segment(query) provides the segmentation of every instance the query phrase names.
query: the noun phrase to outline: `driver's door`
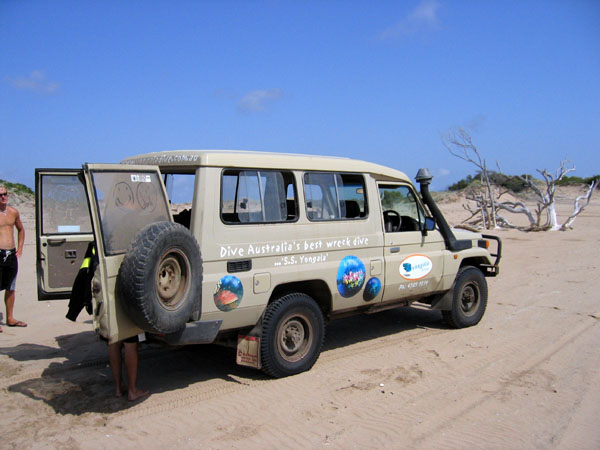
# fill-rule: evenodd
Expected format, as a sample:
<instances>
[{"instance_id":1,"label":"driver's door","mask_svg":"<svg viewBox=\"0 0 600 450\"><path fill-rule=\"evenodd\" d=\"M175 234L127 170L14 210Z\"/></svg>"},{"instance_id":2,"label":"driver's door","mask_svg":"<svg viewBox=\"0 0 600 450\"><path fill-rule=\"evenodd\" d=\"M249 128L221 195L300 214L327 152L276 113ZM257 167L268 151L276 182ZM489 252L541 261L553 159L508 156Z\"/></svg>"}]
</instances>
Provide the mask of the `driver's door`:
<instances>
[{"instance_id":1,"label":"driver's door","mask_svg":"<svg viewBox=\"0 0 600 450\"><path fill-rule=\"evenodd\" d=\"M94 240L87 197L81 170L71 169L35 169L36 221L36 263L38 300L63 299L69 298L74 280L80 267L89 244Z\"/></svg>"},{"instance_id":2,"label":"driver's door","mask_svg":"<svg viewBox=\"0 0 600 450\"><path fill-rule=\"evenodd\" d=\"M391 301L403 298L415 298L422 297L439 290L444 270L445 243L440 232L434 229L424 233L425 221L425 213L415 191L408 184L379 183L378 186L384 221L384 237L385 285L383 301Z\"/></svg>"}]
</instances>

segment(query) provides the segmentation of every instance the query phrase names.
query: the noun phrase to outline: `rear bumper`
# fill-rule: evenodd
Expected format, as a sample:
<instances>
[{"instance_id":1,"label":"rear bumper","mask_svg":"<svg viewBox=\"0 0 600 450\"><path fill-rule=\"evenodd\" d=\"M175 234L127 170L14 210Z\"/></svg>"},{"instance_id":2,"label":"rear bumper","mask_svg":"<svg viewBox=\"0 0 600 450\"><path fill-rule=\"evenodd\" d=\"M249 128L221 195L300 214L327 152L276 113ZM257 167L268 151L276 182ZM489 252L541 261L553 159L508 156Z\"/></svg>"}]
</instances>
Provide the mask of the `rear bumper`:
<instances>
[{"instance_id":1,"label":"rear bumper","mask_svg":"<svg viewBox=\"0 0 600 450\"><path fill-rule=\"evenodd\" d=\"M163 335L153 334L152 337L169 345L181 345L204 344L213 343L217 335L222 324L222 320L215 320L213 321L204 321L190 322L181 330L177 332Z\"/></svg>"}]
</instances>

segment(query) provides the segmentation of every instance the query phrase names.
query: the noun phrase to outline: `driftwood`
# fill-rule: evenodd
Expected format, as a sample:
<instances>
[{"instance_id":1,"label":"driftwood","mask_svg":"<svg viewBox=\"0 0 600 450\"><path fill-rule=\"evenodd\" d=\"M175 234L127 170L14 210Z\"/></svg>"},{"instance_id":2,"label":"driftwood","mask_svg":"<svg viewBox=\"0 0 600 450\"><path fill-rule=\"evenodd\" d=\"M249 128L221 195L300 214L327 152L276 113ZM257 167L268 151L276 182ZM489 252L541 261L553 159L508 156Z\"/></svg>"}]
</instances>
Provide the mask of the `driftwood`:
<instances>
[{"instance_id":1,"label":"driftwood","mask_svg":"<svg viewBox=\"0 0 600 450\"><path fill-rule=\"evenodd\" d=\"M523 201L502 201L500 197L509 192L492 182L485 160L473 142L470 132L460 127L441 139L445 146L452 155L473 164L479 169L481 176L481 185L468 190L465 197L469 203L463 204L463 208L469 212L470 216L463 221L463 225L473 227L477 229L510 228L517 228L529 231L566 230L572 228L575 219L589 203L591 196L598 186L598 179L592 182L584 195L579 196L575 199L573 211L562 225L558 223L555 200L557 184L570 172L575 171L575 166L571 166L568 160L561 161L560 166L553 175L545 169L536 171L544 178L542 187L533 179L527 176L519 177L536 196L536 205L533 212ZM522 214L526 216L529 223L528 227L520 227L513 224L498 213L502 210L515 214Z\"/></svg>"},{"instance_id":2,"label":"driftwood","mask_svg":"<svg viewBox=\"0 0 600 450\"><path fill-rule=\"evenodd\" d=\"M587 190L586 194L577 197L574 201L574 208L571 214L564 223L560 226L559 230L564 231L568 229L572 229L572 225L577 215L588 205L593 192L597 189L599 181L595 179L590 185Z\"/></svg>"}]
</instances>

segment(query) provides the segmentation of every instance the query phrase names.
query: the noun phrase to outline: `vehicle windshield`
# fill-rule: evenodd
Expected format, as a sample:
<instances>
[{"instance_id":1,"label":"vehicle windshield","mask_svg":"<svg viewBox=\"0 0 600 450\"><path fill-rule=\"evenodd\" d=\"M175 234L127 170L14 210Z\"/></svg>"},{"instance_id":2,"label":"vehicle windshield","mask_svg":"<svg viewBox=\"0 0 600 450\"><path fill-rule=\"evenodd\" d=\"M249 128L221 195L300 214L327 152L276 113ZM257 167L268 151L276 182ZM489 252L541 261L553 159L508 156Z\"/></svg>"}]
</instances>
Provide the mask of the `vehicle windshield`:
<instances>
[{"instance_id":1,"label":"vehicle windshield","mask_svg":"<svg viewBox=\"0 0 600 450\"><path fill-rule=\"evenodd\" d=\"M131 242L140 229L151 223L171 220L161 184L161 180L156 172L108 171L93 171L92 176L106 255L112 255L126 252Z\"/></svg>"}]
</instances>

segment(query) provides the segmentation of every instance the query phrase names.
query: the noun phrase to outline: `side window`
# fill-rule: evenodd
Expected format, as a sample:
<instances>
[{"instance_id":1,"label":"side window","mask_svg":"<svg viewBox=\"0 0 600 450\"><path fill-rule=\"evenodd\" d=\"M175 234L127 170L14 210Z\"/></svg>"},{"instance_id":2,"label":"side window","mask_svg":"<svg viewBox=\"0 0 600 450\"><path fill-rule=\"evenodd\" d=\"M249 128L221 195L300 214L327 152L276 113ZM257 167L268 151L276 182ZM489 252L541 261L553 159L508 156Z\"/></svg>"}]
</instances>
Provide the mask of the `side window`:
<instances>
[{"instance_id":1,"label":"side window","mask_svg":"<svg viewBox=\"0 0 600 450\"><path fill-rule=\"evenodd\" d=\"M91 233L92 229L86 193L83 185L76 175L43 175L41 182L42 204L42 218L41 222L42 234L62 234Z\"/></svg>"},{"instance_id":2,"label":"side window","mask_svg":"<svg viewBox=\"0 0 600 450\"><path fill-rule=\"evenodd\" d=\"M394 232L417 231L421 230L424 219L424 215L412 189L404 185L379 185L379 192L383 213L384 223L386 232Z\"/></svg>"},{"instance_id":3,"label":"side window","mask_svg":"<svg viewBox=\"0 0 600 450\"><path fill-rule=\"evenodd\" d=\"M304 185L307 216L309 220L314 221L357 219L366 217L368 212L364 179L362 175L352 174L328 173L309 172L304 174Z\"/></svg>"},{"instance_id":4,"label":"side window","mask_svg":"<svg viewBox=\"0 0 600 450\"><path fill-rule=\"evenodd\" d=\"M169 173L163 174L165 187L166 187L174 222L179 223L189 228L191 227L192 204L194 195L195 173Z\"/></svg>"},{"instance_id":5,"label":"side window","mask_svg":"<svg viewBox=\"0 0 600 450\"><path fill-rule=\"evenodd\" d=\"M266 170L225 170L222 175L221 198L221 216L224 223L232 224L257 223L267 223L293 221L297 220L297 209L296 192L293 174L289 172Z\"/></svg>"}]
</instances>

